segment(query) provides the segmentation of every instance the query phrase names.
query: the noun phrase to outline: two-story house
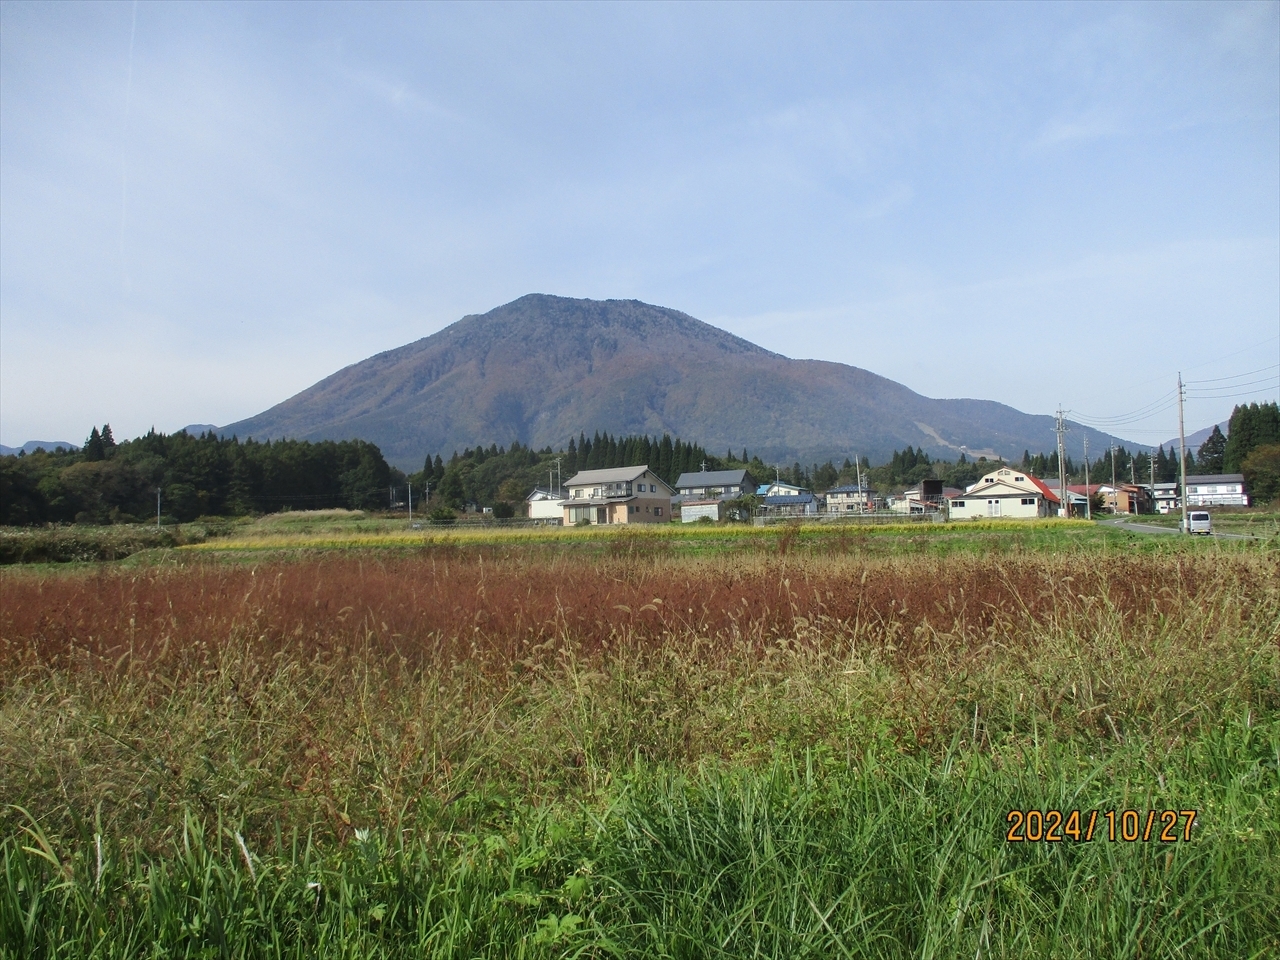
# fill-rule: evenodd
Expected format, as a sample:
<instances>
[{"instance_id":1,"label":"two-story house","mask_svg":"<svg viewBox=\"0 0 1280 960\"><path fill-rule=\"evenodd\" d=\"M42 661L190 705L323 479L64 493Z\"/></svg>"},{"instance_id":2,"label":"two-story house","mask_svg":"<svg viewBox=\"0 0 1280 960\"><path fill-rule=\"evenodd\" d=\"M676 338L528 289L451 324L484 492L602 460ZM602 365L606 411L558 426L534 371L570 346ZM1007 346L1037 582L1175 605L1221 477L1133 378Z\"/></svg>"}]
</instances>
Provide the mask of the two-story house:
<instances>
[{"instance_id":1,"label":"two-story house","mask_svg":"<svg viewBox=\"0 0 1280 960\"><path fill-rule=\"evenodd\" d=\"M713 471L690 472L681 474L676 483L677 496L680 500L689 499L701 500L716 499L734 499L754 492L758 484L747 470Z\"/></svg>"},{"instance_id":2,"label":"two-story house","mask_svg":"<svg viewBox=\"0 0 1280 960\"><path fill-rule=\"evenodd\" d=\"M989 474L960 494L948 498L950 519L995 518L1032 518L1057 515L1060 503L1060 496L1040 479L1022 471L1004 467Z\"/></svg>"},{"instance_id":3,"label":"two-story house","mask_svg":"<svg viewBox=\"0 0 1280 960\"><path fill-rule=\"evenodd\" d=\"M826 493L826 513L831 514L846 515L850 513L868 513L876 510L876 491L864 485L861 489L855 484L838 486L828 489Z\"/></svg>"},{"instance_id":4,"label":"two-story house","mask_svg":"<svg viewBox=\"0 0 1280 960\"><path fill-rule=\"evenodd\" d=\"M1223 474L1187 476L1186 480L1188 507L1221 506L1248 506L1250 501L1244 485L1244 478L1242 474Z\"/></svg>"},{"instance_id":5,"label":"two-story house","mask_svg":"<svg viewBox=\"0 0 1280 960\"><path fill-rule=\"evenodd\" d=\"M671 501L674 491L646 465L582 471L573 476L566 484L570 497L562 503L564 524L571 525L584 521L592 524L645 523L669 522Z\"/></svg>"},{"instance_id":6,"label":"two-story house","mask_svg":"<svg viewBox=\"0 0 1280 960\"><path fill-rule=\"evenodd\" d=\"M723 520L729 512L724 501L736 499L754 492L757 483L747 470L708 471L682 473L676 483L677 495L672 502L680 507L681 521L688 523L704 518Z\"/></svg>"}]
</instances>

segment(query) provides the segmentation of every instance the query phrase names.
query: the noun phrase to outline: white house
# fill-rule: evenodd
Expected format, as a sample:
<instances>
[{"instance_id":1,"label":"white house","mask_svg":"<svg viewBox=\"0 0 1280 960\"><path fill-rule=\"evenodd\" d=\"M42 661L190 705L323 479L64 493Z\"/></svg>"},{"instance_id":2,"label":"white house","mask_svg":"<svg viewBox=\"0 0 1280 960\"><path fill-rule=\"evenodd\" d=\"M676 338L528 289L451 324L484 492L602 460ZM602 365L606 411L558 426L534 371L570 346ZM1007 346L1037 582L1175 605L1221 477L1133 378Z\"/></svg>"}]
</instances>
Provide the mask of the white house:
<instances>
[{"instance_id":1,"label":"white house","mask_svg":"<svg viewBox=\"0 0 1280 960\"><path fill-rule=\"evenodd\" d=\"M544 488L535 488L526 499L526 514L530 519L551 524L559 524L563 522L563 512L562 505L567 497L564 493L560 493Z\"/></svg>"},{"instance_id":2,"label":"white house","mask_svg":"<svg viewBox=\"0 0 1280 960\"><path fill-rule=\"evenodd\" d=\"M764 497L791 496L798 496L811 493L804 488L781 482L774 482L758 486L756 491L757 495Z\"/></svg>"},{"instance_id":3,"label":"white house","mask_svg":"<svg viewBox=\"0 0 1280 960\"><path fill-rule=\"evenodd\" d=\"M1003 467L985 476L963 493L947 498L951 519L996 518L1031 518L1054 516L1058 511L1060 500L1059 495L1040 479L1012 468Z\"/></svg>"},{"instance_id":4,"label":"white house","mask_svg":"<svg viewBox=\"0 0 1280 960\"><path fill-rule=\"evenodd\" d=\"M1248 506L1250 502L1242 474L1225 474L1221 475L1190 475L1186 478L1188 507L1223 506ZM1157 513L1166 514L1181 509L1180 482L1162 482L1154 485L1154 500Z\"/></svg>"},{"instance_id":5,"label":"white house","mask_svg":"<svg viewBox=\"0 0 1280 960\"><path fill-rule=\"evenodd\" d=\"M1249 498L1245 490L1243 474L1223 474L1221 475L1199 475L1186 477L1188 507L1219 506L1249 506Z\"/></svg>"},{"instance_id":6,"label":"white house","mask_svg":"<svg viewBox=\"0 0 1280 960\"><path fill-rule=\"evenodd\" d=\"M570 525L585 521L592 524L641 523L661 523L670 521L671 499L675 491L646 466L627 467L581 471L566 483L570 496L561 504L564 524Z\"/></svg>"}]
</instances>

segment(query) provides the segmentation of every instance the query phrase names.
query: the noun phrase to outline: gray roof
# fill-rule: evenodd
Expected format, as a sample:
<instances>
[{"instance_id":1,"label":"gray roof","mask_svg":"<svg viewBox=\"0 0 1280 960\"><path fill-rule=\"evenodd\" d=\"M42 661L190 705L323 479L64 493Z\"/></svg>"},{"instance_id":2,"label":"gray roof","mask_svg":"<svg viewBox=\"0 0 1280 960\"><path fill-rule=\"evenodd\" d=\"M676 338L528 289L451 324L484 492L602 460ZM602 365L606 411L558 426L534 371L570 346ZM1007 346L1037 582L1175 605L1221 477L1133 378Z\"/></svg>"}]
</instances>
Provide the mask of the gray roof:
<instances>
[{"instance_id":1,"label":"gray roof","mask_svg":"<svg viewBox=\"0 0 1280 960\"><path fill-rule=\"evenodd\" d=\"M566 482L565 486L578 486L635 481L650 470L647 465L581 471ZM654 475L654 479L663 482Z\"/></svg>"},{"instance_id":2,"label":"gray roof","mask_svg":"<svg viewBox=\"0 0 1280 960\"><path fill-rule=\"evenodd\" d=\"M1189 485L1194 484L1199 485L1221 483L1244 483L1244 478L1242 474L1223 474L1219 475L1188 475L1185 480Z\"/></svg>"},{"instance_id":3,"label":"gray roof","mask_svg":"<svg viewBox=\"0 0 1280 960\"><path fill-rule=\"evenodd\" d=\"M749 475L748 470L729 470L682 473L676 483L676 488L734 485L743 485Z\"/></svg>"},{"instance_id":4,"label":"gray roof","mask_svg":"<svg viewBox=\"0 0 1280 960\"><path fill-rule=\"evenodd\" d=\"M540 494L545 498L557 500L566 499L568 496L567 492L562 492L558 493L547 488L535 487L533 491L526 497L526 501L532 501L534 497Z\"/></svg>"},{"instance_id":5,"label":"gray roof","mask_svg":"<svg viewBox=\"0 0 1280 960\"><path fill-rule=\"evenodd\" d=\"M868 486L864 486L860 492L856 484L844 485L831 488L825 492L829 494L834 493L838 494L843 493L875 493L874 489Z\"/></svg>"},{"instance_id":6,"label":"gray roof","mask_svg":"<svg viewBox=\"0 0 1280 960\"><path fill-rule=\"evenodd\" d=\"M807 504L815 502L815 498L812 493L806 491L802 493L794 495L786 495L766 496L764 499L764 505L769 506L785 506L792 505Z\"/></svg>"}]
</instances>

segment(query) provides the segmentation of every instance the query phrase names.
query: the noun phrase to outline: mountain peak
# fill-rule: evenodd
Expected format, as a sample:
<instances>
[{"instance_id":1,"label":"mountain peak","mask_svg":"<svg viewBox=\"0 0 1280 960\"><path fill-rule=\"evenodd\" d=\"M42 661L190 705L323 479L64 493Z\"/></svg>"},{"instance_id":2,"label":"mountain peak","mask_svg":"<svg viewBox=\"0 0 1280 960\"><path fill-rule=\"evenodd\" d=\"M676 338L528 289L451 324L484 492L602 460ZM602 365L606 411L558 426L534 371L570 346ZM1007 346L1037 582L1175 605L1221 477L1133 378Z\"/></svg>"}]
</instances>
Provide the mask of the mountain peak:
<instances>
[{"instance_id":1,"label":"mountain peak","mask_svg":"<svg viewBox=\"0 0 1280 960\"><path fill-rule=\"evenodd\" d=\"M1055 446L1052 417L1030 416L990 400L934 401L866 370L831 362L788 359L682 312L634 300L588 300L533 293L479 315L468 315L430 336L351 365L258 416L222 428L223 433L260 438L367 439L379 445L389 461L405 469L419 469L426 455L497 443L559 448L580 433L671 434L696 440L709 449L746 448L768 460L810 462L859 454L879 459L910 445L953 459L962 447L1014 457ZM1076 443L1086 431L1096 445L1111 439L1083 428L1072 433Z\"/></svg>"}]
</instances>

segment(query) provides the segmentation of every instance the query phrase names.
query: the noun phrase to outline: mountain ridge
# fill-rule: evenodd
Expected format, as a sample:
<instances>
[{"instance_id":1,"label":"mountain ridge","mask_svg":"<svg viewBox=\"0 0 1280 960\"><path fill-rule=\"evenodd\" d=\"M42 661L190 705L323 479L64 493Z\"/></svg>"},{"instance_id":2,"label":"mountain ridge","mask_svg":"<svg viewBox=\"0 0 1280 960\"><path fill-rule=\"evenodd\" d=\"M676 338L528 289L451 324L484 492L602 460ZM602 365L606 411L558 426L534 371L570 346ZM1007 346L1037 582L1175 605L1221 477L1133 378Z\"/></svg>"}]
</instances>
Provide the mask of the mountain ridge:
<instances>
[{"instance_id":1,"label":"mountain ridge","mask_svg":"<svg viewBox=\"0 0 1280 960\"><path fill-rule=\"evenodd\" d=\"M363 439L379 444L390 463L417 470L426 454L517 440L529 446L559 448L581 433L670 434L697 440L708 449L746 448L773 462L811 462L860 454L879 460L910 444L951 460L960 452L1010 458L1054 448L1053 417L1025 413L994 401L967 398L931 399L865 369L830 361L789 359L679 311L632 300L595 301L532 293L483 314L470 314L431 335L349 365L262 413L222 428L222 432L258 438ZM1078 458L1083 434L1100 447L1117 438L1074 424L1068 453Z\"/></svg>"}]
</instances>

